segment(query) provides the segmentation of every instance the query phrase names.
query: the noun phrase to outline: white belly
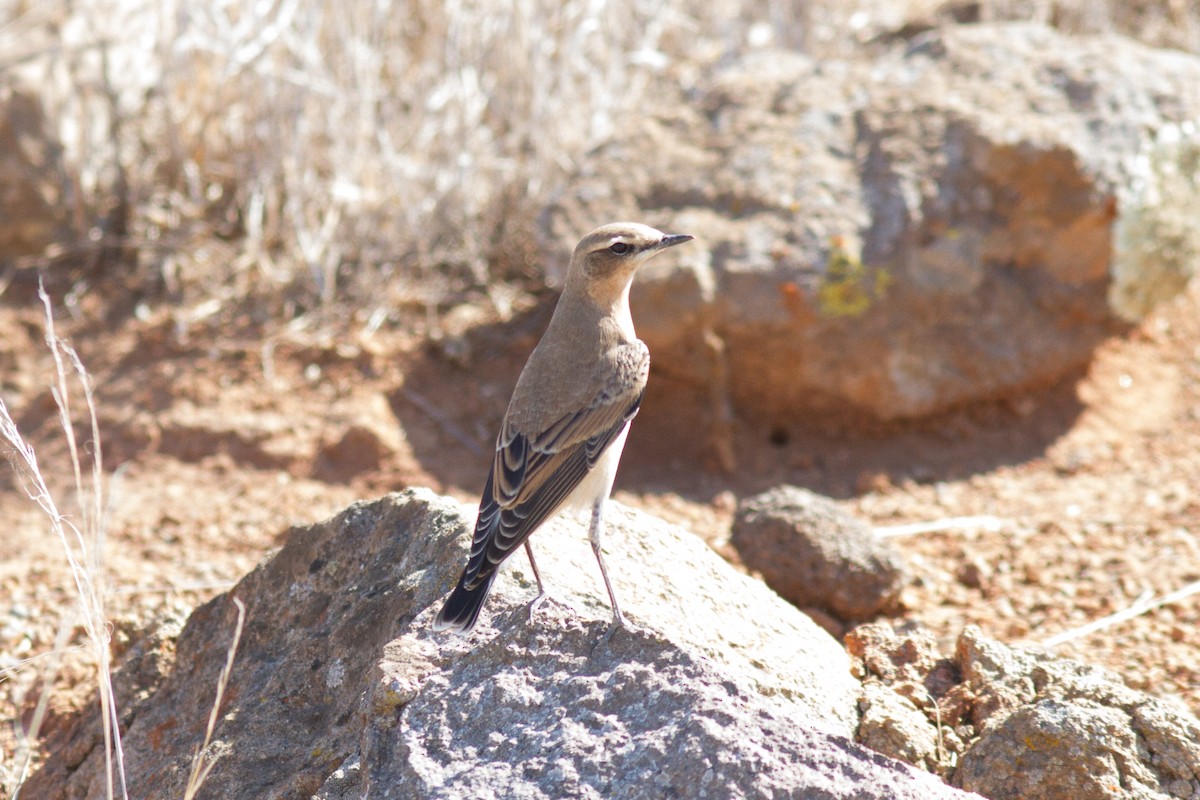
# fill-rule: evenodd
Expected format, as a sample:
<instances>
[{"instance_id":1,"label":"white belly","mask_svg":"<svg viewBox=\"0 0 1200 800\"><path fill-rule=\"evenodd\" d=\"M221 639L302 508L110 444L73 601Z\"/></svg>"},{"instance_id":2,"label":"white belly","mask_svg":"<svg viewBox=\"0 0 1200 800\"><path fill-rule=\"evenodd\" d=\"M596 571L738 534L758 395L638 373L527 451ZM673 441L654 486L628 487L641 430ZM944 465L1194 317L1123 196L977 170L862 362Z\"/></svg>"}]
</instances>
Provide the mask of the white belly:
<instances>
[{"instance_id":1,"label":"white belly","mask_svg":"<svg viewBox=\"0 0 1200 800\"><path fill-rule=\"evenodd\" d=\"M628 422L622 431L605 451L592 469L563 503L561 510L568 511L583 509L590 510L597 500L606 499L611 492L620 459L629 429Z\"/></svg>"}]
</instances>

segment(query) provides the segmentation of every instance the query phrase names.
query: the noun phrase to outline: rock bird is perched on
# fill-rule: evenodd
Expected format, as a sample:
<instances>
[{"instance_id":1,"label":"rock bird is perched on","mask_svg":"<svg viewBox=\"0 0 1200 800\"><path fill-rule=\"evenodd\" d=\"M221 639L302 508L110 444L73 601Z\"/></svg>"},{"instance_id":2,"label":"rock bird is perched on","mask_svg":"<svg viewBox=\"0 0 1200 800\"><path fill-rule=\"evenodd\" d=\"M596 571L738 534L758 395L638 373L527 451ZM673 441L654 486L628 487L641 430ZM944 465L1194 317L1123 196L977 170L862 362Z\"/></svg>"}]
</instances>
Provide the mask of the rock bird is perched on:
<instances>
[{"instance_id":1,"label":"rock bird is perched on","mask_svg":"<svg viewBox=\"0 0 1200 800\"><path fill-rule=\"evenodd\" d=\"M433 623L436 630L471 631L502 562L524 543L542 598L546 594L527 539L547 519L564 507L591 507L590 539L612 606L614 627L624 623L601 553L602 511L611 490L631 419L637 414L648 376L650 352L635 335L628 301L631 282L638 267L658 252L694 238L685 234L667 234L638 223L615 223L600 227L583 238L573 253L563 291L547 329L521 373L498 436L495 454L483 494L468 561L462 576Z\"/></svg>"}]
</instances>

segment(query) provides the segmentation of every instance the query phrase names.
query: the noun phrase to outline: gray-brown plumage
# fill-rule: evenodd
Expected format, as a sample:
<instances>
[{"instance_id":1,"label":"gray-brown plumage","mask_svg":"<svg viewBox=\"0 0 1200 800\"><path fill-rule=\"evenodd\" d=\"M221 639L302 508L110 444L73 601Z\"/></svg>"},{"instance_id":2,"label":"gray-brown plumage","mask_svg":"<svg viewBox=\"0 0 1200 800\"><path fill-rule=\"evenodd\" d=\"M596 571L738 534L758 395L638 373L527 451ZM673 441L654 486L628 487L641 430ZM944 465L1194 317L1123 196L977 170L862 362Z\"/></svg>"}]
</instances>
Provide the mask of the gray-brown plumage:
<instances>
[{"instance_id":1,"label":"gray-brown plumage","mask_svg":"<svg viewBox=\"0 0 1200 800\"><path fill-rule=\"evenodd\" d=\"M612 604L615 626L623 621L600 550L603 505L610 492L630 422L637 413L648 376L649 352L636 337L628 305L629 290L636 268L662 249L691 240L690 235L670 235L637 223L613 223L597 229L585 236L574 251L562 294L549 325L521 373L497 438L495 455L483 493L468 562L460 580L434 621L435 630L471 631L501 564L524 543L542 596L545 592L527 538L554 513L569 505L591 508L590 539Z\"/></svg>"}]
</instances>

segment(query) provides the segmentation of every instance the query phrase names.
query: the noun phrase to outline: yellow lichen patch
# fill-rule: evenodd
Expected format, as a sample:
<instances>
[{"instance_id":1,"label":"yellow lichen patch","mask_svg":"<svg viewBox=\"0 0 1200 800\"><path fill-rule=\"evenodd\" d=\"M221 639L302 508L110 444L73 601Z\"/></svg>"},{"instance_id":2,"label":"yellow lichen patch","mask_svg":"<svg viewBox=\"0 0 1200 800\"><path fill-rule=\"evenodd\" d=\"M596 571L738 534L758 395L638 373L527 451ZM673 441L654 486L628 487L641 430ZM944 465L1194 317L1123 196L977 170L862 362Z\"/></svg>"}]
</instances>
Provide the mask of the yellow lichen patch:
<instances>
[{"instance_id":1,"label":"yellow lichen patch","mask_svg":"<svg viewBox=\"0 0 1200 800\"><path fill-rule=\"evenodd\" d=\"M863 264L858 254L848 249L842 237L833 237L827 267L817 293L818 304L822 313L828 316L859 316L867 311L873 303L885 294L892 280L890 273L885 269L869 267Z\"/></svg>"},{"instance_id":2,"label":"yellow lichen patch","mask_svg":"<svg viewBox=\"0 0 1200 800\"><path fill-rule=\"evenodd\" d=\"M1054 749L1061 747L1061 738L1042 732L1038 732L1040 733L1027 735L1024 740L1026 746L1029 750L1036 751Z\"/></svg>"}]
</instances>

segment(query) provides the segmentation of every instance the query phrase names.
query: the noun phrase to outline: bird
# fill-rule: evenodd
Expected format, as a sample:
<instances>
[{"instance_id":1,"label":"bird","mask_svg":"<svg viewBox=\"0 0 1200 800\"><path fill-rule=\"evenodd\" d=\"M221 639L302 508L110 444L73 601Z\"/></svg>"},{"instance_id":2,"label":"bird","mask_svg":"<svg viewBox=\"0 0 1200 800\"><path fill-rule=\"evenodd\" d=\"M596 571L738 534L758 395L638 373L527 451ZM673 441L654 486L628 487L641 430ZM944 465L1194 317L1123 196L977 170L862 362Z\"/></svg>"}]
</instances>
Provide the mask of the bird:
<instances>
[{"instance_id":1,"label":"bird","mask_svg":"<svg viewBox=\"0 0 1200 800\"><path fill-rule=\"evenodd\" d=\"M590 508L589 538L611 603L613 618L609 633L625 624L601 551L604 506L610 494L631 421L639 411L649 372L649 348L635 334L629 303L629 291L637 269L656 254L695 238L687 234L667 234L638 222L620 222L603 225L584 236L573 251L562 292L548 326L520 374L496 439L494 455L482 495L466 567L435 619L432 628L466 634L473 629L502 563L524 545L540 592L530 607L530 616L547 595L528 538L553 515L566 508Z\"/></svg>"}]
</instances>

